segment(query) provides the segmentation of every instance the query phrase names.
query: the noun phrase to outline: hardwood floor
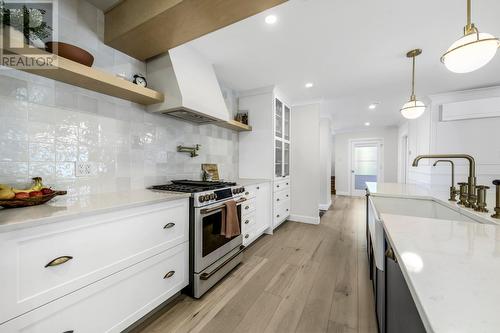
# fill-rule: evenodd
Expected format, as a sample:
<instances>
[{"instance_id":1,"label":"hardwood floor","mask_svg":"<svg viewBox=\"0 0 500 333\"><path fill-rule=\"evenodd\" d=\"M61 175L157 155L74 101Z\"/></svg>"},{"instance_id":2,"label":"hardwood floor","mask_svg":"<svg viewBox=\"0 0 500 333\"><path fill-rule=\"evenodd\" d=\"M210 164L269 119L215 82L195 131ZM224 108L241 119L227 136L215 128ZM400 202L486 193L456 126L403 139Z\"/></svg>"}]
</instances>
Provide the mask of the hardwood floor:
<instances>
[{"instance_id":1,"label":"hardwood floor","mask_svg":"<svg viewBox=\"0 0 500 333\"><path fill-rule=\"evenodd\" d=\"M273 236L265 235L246 250L243 263L199 301L182 295L162 314L137 331L145 333L184 332L239 332L339 332L357 332L364 333L377 332L374 311L372 290L369 282L364 233L365 204L363 199L343 197L335 197L333 208L321 218L321 225L310 225L292 222L287 222L277 229Z\"/></svg>"}]
</instances>

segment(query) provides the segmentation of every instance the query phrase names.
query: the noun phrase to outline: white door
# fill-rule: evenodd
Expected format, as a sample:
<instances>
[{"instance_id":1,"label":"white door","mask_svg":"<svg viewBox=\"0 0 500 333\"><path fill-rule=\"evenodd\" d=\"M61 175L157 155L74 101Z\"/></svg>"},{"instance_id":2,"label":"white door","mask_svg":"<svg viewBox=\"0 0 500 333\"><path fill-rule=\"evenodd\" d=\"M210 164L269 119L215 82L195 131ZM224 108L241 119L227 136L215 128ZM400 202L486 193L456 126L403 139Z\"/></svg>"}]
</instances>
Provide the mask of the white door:
<instances>
[{"instance_id":1,"label":"white door","mask_svg":"<svg viewBox=\"0 0 500 333\"><path fill-rule=\"evenodd\" d=\"M374 141L351 142L351 187L351 196L361 196L365 194L366 182L379 182L383 181L382 172L382 165L383 157L381 159L383 143L379 140L372 140Z\"/></svg>"}]
</instances>

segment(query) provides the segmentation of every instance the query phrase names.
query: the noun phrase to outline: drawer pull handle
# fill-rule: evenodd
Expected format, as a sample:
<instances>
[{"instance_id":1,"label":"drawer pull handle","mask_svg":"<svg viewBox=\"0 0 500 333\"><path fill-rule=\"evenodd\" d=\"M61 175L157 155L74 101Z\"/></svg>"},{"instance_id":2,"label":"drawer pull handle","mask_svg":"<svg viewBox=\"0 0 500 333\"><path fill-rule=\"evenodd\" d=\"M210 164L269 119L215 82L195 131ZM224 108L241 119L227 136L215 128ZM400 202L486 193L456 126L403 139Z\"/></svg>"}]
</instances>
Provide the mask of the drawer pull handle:
<instances>
[{"instance_id":1,"label":"drawer pull handle","mask_svg":"<svg viewBox=\"0 0 500 333\"><path fill-rule=\"evenodd\" d=\"M287 213L289 210L290 209L286 209Z\"/></svg>"},{"instance_id":2,"label":"drawer pull handle","mask_svg":"<svg viewBox=\"0 0 500 333\"><path fill-rule=\"evenodd\" d=\"M278 199L277 197L277 201L280 201L279 197Z\"/></svg>"},{"instance_id":3,"label":"drawer pull handle","mask_svg":"<svg viewBox=\"0 0 500 333\"><path fill-rule=\"evenodd\" d=\"M245 192L245 195L249 195L250 193L249 192Z\"/></svg>"},{"instance_id":4,"label":"drawer pull handle","mask_svg":"<svg viewBox=\"0 0 500 333\"><path fill-rule=\"evenodd\" d=\"M287 185L289 185L288 181L286 184Z\"/></svg>"},{"instance_id":5,"label":"drawer pull handle","mask_svg":"<svg viewBox=\"0 0 500 333\"><path fill-rule=\"evenodd\" d=\"M261 188L259 186L255 188L258 190Z\"/></svg>"},{"instance_id":6,"label":"drawer pull handle","mask_svg":"<svg viewBox=\"0 0 500 333\"><path fill-rule=\"evenodd\" d=\"M243 223L247 224L251 221L247 220Z\"/></svg>"},{"instance_id":7,"label":"drawer pull handle","mask_svg":"<svg viewBox=\"0 0 500 333\"><path fill-rule=\"evenodd\" d=\"M279 214L275 217L279 218L281 216Z\"/></svg>"},{"instance_id":8,"label":"drawer pull handle","mask_svg":"<svg viewBox=\"0 0 500 333\"><path fill-rule=\"evenodd\" d=\"M56 258L51 261L45 265L45 268L55 266L57 266L65 263L74 258L71 256L62 256L57 258Z\"/></svg>"},{"instance_id":9,"label":"drawer pull handle","mask_svg":"<svg viewBox=\"0 0 500 333\"><path fill-rule=\"evenodd\" d=\"M166 224L164 227L164 229L169 229L175 226L175 223L171 223L173 222Z\"/></svg>"},{"instance_id":10,"label":"drawer pull handle","mask_svg":"<svg viewBox=\"0 0 500 333\"><path fill-rule=\"evenodd\" d=\"M71 330L63 332L64 333L74 333L74 330Z\"/></svg>"},{"instance_id":11,"label":"drawer pull handle","mask_svg":"<svg viewBox=\"0 0 500 333\"><path fill-rule=\"evenodd\" d=\"M249 234L246 234L245 237L245 239L248 239L249 238Z\"/></svg>"},{"instance_id":12,"label":"drawer pull handle","mask_svg":"<svg viewBox=\"0 0 500 333\"><path fill-rule=\"evenodd\" d=\"M286 196L287 197L289 197L288 193Z\"/></svg>"},{"instance_id":13,"label":"drawer pull handle","mask_svg":"<svg viewBox=\"0 0 500 333\"><path fill-rule=\"evenodd\" d=\"M166 273L163 279L167 279L172 277L175 273L175 271L168 271L170 272Z\"/></svg>"},{"instance_id":14,"label":"drawer pull handle","mask_svg":"<svg viewBox=\"0 0 500 333\"><path fill-rule=\"evenodd\" d=\"M250 207L249 206L245 206L245 210L248 210Z\"/></svg>"},{"instance_id":15,"label":"drawer pull handle","mask_svg":"<svg viewBox=\"0 0 500 333\"><path fill-rule=\"evenodd\" d=\"M277 185L277 188L281 187L279 186L281 185Z\"/></svg>"}]
</instances>

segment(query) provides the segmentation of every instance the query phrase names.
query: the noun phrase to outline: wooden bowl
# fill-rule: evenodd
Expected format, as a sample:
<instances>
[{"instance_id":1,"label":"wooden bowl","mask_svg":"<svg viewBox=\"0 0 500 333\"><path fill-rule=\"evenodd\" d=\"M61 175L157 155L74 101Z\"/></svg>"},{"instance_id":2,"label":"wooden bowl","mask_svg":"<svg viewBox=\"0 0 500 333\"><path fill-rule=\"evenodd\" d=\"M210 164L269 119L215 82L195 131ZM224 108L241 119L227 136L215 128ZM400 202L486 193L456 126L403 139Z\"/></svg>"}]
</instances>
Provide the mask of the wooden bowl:
<instances>
[{"instance_id":1,"label":"wooden bowl","mask_svg":"<svg viewBox=\"0 0 500 333\"><path fill-rule=\"evenodd\" d=\"M48 52L57 54L62 57L79 63L89 67L91 67L94 61L94 57L90 53L83 49L73 45L61 42L47 42L45 45Z\"/></svg>"},{"instance_id":2,"label":"wooden bowl","mask_svg":"<svg viewBox=\"0 0 500 333\"><path fill-rule=\"evenodd\" d=\"M16 208L34 206L44 204L52 199L56 196L61 195L66 195L68 191L54 191L53 193L41 196L36 197L32 197L24 199L8 199L0 200L0 206L6 208Z\"/></svg>"}]
</instances>

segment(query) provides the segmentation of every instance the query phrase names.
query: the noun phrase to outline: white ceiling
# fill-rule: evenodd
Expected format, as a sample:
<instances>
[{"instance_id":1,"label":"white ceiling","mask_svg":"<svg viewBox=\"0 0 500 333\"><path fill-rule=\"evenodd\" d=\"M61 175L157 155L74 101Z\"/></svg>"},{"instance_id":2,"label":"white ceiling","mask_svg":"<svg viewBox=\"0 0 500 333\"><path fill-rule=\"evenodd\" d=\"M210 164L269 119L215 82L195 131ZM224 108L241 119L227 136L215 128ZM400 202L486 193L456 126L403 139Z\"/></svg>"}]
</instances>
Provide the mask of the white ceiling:
<instances>
[{"instance_id":1,"label":"white ceiling","mask_svg":"<svg viewBox=\"0 0 500 333\"><path fill-rule=\"evenodd\" d=\"M434 93L500 84L500 53L489 65L471 74L454 74L446 70L439 58L452 42L460 37L465 20L465 0L378 0L355 0L351 1L329 0L291 0L282 5L195 40L191 44L214 63L221 80L236 90L246 90L275 84L291 98L290 103L295 104L315 100L325 100L328 110L333 116L335 130L341 130L362 128L365 121L369 121L374 126L397 125L401 120L398 108L409 98L411 63L405 56L406 51L417 47L423 49L423 54L417 58L417 95L421 97ZM473 20L482 31L500 36L500 0L474 0L473 5ZM264 17L271 13L277 15L279 21L273 26L265 24ZM369 111L367 107L373 101L382 103L375 111ZM315 86L309 90L304 88L305 82L314 82Z\"/></svg>"},{"instance_id":2,"label":"white ceiling","mask_svg":"<svg viewBox=\"0 0 500 333\"><path fill-rule=\"evenodd\" d=\"M86 0L91 3L95 6L103 11L105 11L111 8L123 0Z\"/></svg>"}]
</instances>

